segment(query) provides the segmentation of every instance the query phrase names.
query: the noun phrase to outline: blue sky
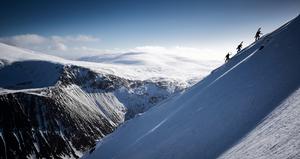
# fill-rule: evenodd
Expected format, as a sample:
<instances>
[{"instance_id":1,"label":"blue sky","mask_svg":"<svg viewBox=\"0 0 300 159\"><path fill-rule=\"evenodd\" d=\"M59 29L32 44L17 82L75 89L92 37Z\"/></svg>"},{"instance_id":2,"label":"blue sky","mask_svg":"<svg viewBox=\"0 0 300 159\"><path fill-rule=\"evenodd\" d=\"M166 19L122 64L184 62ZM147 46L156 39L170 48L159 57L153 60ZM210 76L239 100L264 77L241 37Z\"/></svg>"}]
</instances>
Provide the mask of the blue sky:
<instances>
[{"instance_id":1,"label":"blue sky","mask_svg":"<svg viewBox=\"0 0 300 159\"><path fill-rule=\"evenodd\" d=\"M45 52L51 52L60 56L65 56L63 50L68 58L71 50L74 52L74 48L85 48L86 50L111 51L121 51L143 46L158 46L167 48L178 47L196 48L200 50L208 50L224 54L228 51L234 51L237 44L241 41L245 41L246 45L253 41L253 37L258 27L262 27L263 33L267 33L275 29L284 23L297 16L300 12L300 0L233 0L223 1L209 0L205 1L197 0L184 0L180 1L174 0L128 0L70 1L56 1L52 0L34 1L30 0L22 1L9 0L11 1L1 1L0 12L0 17L1 21L0 30L0 37L2 42L4 42ZM44 39L43 45L37 46L41 42L35 43L38 37ZM58 48L55 52L58 37L61 48L60 53ZM26 45L19 41L24 40L25 38L27 42ZM34 42L29 44L33 37Z\"/></svg>"}]
</instances>

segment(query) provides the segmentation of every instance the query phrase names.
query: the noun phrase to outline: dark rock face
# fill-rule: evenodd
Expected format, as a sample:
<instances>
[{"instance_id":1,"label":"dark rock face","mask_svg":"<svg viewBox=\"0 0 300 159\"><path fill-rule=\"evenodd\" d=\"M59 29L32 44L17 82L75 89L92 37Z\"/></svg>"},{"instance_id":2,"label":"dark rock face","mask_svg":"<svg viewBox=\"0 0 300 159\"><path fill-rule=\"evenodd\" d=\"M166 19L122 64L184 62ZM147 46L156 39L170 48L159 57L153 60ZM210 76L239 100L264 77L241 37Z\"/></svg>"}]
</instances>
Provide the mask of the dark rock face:
<instances>
[{"instance_id":1,"label":"dark rock face","mask_svg":"<svg viewBox=\"0 0 300 159\"><path fill-rule=\"evenodd\" d=\"M77 76L69 76L78 71L86 71L85 69L81 70L77 70L73 68L68 70L64 68L59 80L55 86L32 91L23 91L11 93L0 94L0 128L1 133L0 140L0 158L29 158L32 156L39 158L60 158L64 156L74 158L78 158L80 154L75 153L86 151L94 146L97 140L112 132L120 123L124 121L124 117L119 113L117 109L112 109L104 115L99 108L104 105L92 105L86 104L80 101L80 97L73 96L68 93L71 91L67 86L74 85L82 85L87 83L86 79L94 79L92 72L87 71L90 75L87 76L83 75L84 79ZM103 87L98 91L105 91L108 87ZM86 96L87 95L79 91L76 94ZM71 77L66 79L66 76Z\"/></svg>"},{"instance_id":2,"label":"dark rock face","mask_svg":"<svg viewBox=\"0 0 300 159\"><path fill-rule=\"evenodd\" d=\"M80 103L73 102L74 106L76 106L76 110L69 109L70 107L60 102L59 97L55 95L51 97L47 97L24 93L15 93L0 96L0 103L1 107L0 118L1 116L0 125L2 129L2 138L0 138L0 152L1 158L21 158L28 157L32 154L39 158L43 157L46 158L58 158L62 156L78 157L74 150L82 151L86 151L94 145L96 140L113 131L115 127L105 118L98 112L93 112L88 110ZM123 120L115 118L116 122L120 122ZM86 116L85 114L91 114Z\"/></svg>"}]
</instances>

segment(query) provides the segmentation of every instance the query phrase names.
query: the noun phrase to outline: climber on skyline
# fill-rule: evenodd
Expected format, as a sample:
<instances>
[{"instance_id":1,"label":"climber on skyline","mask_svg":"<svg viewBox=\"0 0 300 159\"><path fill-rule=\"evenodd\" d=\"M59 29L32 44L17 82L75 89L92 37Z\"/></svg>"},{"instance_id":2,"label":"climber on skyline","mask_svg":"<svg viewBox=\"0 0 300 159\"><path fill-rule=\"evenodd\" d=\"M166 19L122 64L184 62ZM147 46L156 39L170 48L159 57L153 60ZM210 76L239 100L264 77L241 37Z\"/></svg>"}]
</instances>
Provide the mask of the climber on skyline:
<instances>
[{"instance_id":1,"label":"climber on skyline","mask_svg":"<svg viewBox=\"0 0 300 159\"><path fill-rule=\"evenodd\" d=\"M259 40L260 39L260 35L262 35L261 30L261 28L259 28L256 33L255 36L255 41Z\"/></svg>"},{"instance_id":2,"label":"climber on skyline","mask_svg":"<svg viewBox=\"0 0 300 159\"><path fill-rule=\"evenodd\" d=\"M230 58L231 53L229 52L228 52L225 57L225 63L228 62L228 61Z\"/></svg>"},{"instance_id":3,"label":"climber on skyline","mask_svg":"<svg viewBox=\"0 0 300 159\"><path fill-rule=\"evenodd\" d=\"M237 46L236 50L237 48L237 52L241 51L242 47L243 41Z\"/></svg>"}]
</instances>

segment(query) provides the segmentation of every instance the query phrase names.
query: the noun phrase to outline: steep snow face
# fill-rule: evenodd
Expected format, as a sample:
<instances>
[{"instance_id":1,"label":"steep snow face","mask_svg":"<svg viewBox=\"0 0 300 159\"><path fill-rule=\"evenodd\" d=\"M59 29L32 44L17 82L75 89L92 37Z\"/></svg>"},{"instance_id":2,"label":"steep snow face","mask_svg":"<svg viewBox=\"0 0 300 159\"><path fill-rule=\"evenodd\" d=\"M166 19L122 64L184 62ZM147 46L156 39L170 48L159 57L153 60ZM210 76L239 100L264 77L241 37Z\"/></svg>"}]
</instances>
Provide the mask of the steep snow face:
<instances>
[{"instance_id":1,"label":"steep snow face","mask_svg":"<svg viewBox=\"0 0 300 159\"><path fill-rule=\"evenodd\" d=\"M221 158L238 159L242 158L245 159L257 159L262 158L266 159L270 158L274 159L293 158L300 158L300 119L300 89L298 89L279 106L262 121L259 125L240 141L219 157Z\"/></svg>"},{"instance_id":2,"label":"steep snow face","mask_svg":"<svg viewBox=\"0 0 300 159\"><path fill-rule=\"evenodd\" d=\"M297 91L300 87L300 76L299 72L300 64L299 44L300 38L300 17L297 18L270 34L265 36L236 55L227 63L214 71L210 75L187 91L158 106L151 109L144 114L124 124L108 137L101 141L94 152L85 156L86 158L127 159L154 159L179 159L186 158L190 159L205 158L271 158L281 158L298 157L300 151L298 147L300 143L299 136L299 115L294 113L300 110L297 98L300 98ZM284 122L291 121L291 123Z\"/></svg>"}]
</instances>

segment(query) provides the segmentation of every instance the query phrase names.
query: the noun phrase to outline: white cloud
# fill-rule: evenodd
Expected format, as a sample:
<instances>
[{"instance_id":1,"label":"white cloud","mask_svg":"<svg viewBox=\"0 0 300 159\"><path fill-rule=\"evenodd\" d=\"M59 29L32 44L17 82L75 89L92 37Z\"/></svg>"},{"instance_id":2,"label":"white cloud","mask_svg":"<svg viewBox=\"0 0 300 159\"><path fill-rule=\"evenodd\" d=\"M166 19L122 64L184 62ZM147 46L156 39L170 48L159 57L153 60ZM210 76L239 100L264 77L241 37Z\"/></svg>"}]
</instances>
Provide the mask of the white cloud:
<instances>
[{"instance_id":1,"label":"white cloud","mask_svg":"<svg viewBox=\"0 0 300 159\"><path fill-rule=\"evenodd\" d=\"M189 47L179 46L170 47L154 46L139 46L141 47L136 47L132 49L128 50L131 52L146 52L158 54L173 54L174 56L189 57L193 57L202 59L207 60L215 60L222 59L221 55L219 53L212 49L206 48L202 49Z\"/></svg>"},{"instance_id":2,"label":"white cloud","mask_svg":"<svg viewBox=\"0 0 300 159\"><path fill-rule=\"evenodd\" d=\"M88 49L81 49L81 51L75 48L77 47L81 48L82 47L86 44L98 42L101 40L97 38L92 36L87 35L57 36L58 35L52 36L43 36L35 34L22 34L24 35L19 35L8 37L0 37L0 42L6 43L7 44L16 46L41 52L57 56L59 56L67 58L76 58L80 56L83 56L84 52ZM89 49L88 52L90 51Z\"/></svg>"},{"instance_id":3,"label":"white cloud","mask_svg":"<svg viewBox=\"0 0 300 159\"><path fill-rule=\"evenodd\" d=\"M65 44L61 43L54 43L52 47L51 45L52 49L51 47L52 50L62 51L66 51L67 50L67 46Z\"/></svg>"},{"instance_id":4,"label":"white cloud","mask_svg":"<svg viewBox=\"0 0 300 159\"><path fill-rule=\"evenodd\" d=\"M50 39L56 42L70 43L71 42L95 42L99 41L99 39L95 37L86 35L77 35L75 36L51 36Z\"/></svg>"},{"instance_id":5,"label":"white cloud","mask_svg":"<svg viewBox=\"0 0 300 159\"><path fill-rule=\"evenodd\" d=\"M77 37L73 38L74 40L79 41L86 42L90 42L99 41L99 39L91 36L83 35L78 35Z\"/></svg>"},{"instance_id":6,"label":"white cloud","mask_svg":"<svg viewBox=\"0 0 300 159\"><path fill-rule=\"evenodd\" d=\"M169 51L164 47L160 46L139 46L137 47L136 47L130 50L130 51L135 52L145 52L160 53L164 53Z\"/></svg>"},{"instance_id":7,"label":"white cloud","mask_svg":"<svg viewBox=\"0 0 300 159\"><path fill-rule=\"evenodd\" d=\"M85 35L67 36L56 36L58 35L48 37L35 34L25 34L23 35L19 35L8 37L4 37L0 38L0 41L6 43L13 45L19 45L24 46L22 45L39 44L44 44L49 43L47 44L60 43L64 43L83 42L96 42L100 40L100 39L97 38L92 36Z\"/></svg>"},{"instance_id":8,"label":"white cloud","mask_svg":"<svg viewBox=\"0 0 300 159\"><path fill-rule=\"evenodd\" d=\"M48 40L47 39L41 36L34 34L23 34L25 35L20 35L9 37L0 38L0 41L11 45L17 45L15 46L26 45L30 45L41 44Z\"/></svg>"},{"instance_id":9,"label":"white cloud","mask_svg":"<svg viewBox=\"0 0 300 159\"><path fill-rule=\"evenodd\" d=\"M168 54L172 56L178 56L181 58L187 58L194 57L195 59L212 60L222 60L224 56L218 53L214 50L207 48L202 48L202 49L190 47L180 46L169 47L157 46L139 46L134 48L122 49L103 50L98 48L88 47L86 46L91 46L91 44L96 44L101 41L99 39L93 36L85 35L54 36L43 36L35 34L25 34L23 35L18 35L10 37L0 37L0 41L7 44L29 49L52 55L58 56L70 59L76 59L80 57L87 56L99 55L104 54L120 54L128 52L141 52L155 54Z\"/></svg>"}]
</instances>

